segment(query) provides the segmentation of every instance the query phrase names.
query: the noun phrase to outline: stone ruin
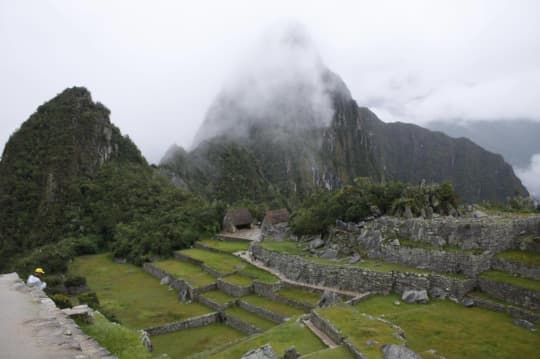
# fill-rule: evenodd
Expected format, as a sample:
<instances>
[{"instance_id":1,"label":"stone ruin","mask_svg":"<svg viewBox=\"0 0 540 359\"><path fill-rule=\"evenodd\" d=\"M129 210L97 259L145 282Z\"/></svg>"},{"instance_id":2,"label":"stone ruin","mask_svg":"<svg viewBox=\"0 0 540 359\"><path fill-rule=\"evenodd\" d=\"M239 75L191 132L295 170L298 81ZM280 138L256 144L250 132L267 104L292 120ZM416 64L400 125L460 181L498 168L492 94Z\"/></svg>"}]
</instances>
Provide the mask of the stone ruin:
<instances>
[{"instance_id":1,"label":"stone ruin","mask_svg":"<svg viewBox=\"0 0 540 359\"><path fill-rule=\"evenodd\" d=\"M229 209L227 210L223 220L223 229L225 232L234 233L241 229L250 229L253 221L251 214L247 208L238 208L234 209Z\"/></svg>"},{"instance_id":2,"label":"stone ruin","mask_svg":"<svg viewBox=\"0 0 540 359\"><path fill-rule=\"evenodd\" d=\"M267 236L276 239L284 239L287 235L289 230L288 223L290 215L289 211L285 208L282 209L267 211L262 223L261 229L263 236Z\"/></svg>"}]
</instances>

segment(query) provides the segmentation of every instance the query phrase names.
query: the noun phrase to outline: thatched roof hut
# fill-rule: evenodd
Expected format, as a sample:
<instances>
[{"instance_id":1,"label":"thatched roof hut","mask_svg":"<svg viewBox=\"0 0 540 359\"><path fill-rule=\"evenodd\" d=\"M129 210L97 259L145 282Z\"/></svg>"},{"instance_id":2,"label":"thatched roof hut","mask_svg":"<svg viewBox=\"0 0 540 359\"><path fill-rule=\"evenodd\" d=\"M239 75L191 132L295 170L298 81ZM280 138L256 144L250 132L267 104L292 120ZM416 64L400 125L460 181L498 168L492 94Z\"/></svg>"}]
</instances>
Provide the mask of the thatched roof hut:
<instances>
[{"instance_id":1,"label":"thatched roof hut","mask_svg":"<svg viewBox=\"0 0 540 359\"><path fill-rule=\"evenodd\" d=\"M288 222L290 216L289 212L286 208L282 208L282 209L267 211L265 216L263 220L263 223L269 225L275 225L280 223L284 223Z\"/></svg>"}]
</instances>

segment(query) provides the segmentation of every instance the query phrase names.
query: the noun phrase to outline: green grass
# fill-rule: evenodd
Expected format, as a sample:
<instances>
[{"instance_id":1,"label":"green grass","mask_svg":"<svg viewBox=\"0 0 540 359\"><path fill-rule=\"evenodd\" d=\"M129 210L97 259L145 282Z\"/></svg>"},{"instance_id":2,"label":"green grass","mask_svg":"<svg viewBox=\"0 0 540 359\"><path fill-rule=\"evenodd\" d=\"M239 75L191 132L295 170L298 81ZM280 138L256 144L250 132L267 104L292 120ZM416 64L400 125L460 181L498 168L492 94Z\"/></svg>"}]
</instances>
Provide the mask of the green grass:
<instances>
[{"instance_id":1,"label":"green grass","mask_svg":"<svg viewBox=\"0 0 540 359\"><path fill-rule=\"evenodd\" d=\"M199 243L207 247L208 247L220 250L231 253L242 251L246 251L251 243L247 241L224 241L209 239L205 239L207 240L202 240L197 243Z\"/></svg>"},{"instance_id":2,"label":"green grass","mask_svg":"<svg viewBox=\"0 0 540 359\"><path fill-rule=\"evenodd\" d=\"M402 345L403 341L394 336L395 330L391 328L388 324L376 319L371 319L350 305L341 304L334 306L315 310L316 312L329 321L337 328L341 331L344 336L363 353L370 358L382 358L381 346L385 344L395 344ZM378 343L370 346L365 343L369 340L374 340Z\"/></svg>"},{"instance_id":3,"label":"green grass","mask_svg":"<svg viewBox=\"0 0 540 359\"><path fill-rule=\"evenodd\" d=\"M120 264L113 262L108 254L93 255L77 257L69 266L69 273L86 277L88 286L97 293L101 306L106 310L116 315L121 323L131 328L146 328L160 325L212 312L211 309L198 303L187 304L178 301L178 293L169 289L165 286L160 285L158 280L145 272L139 267L129 264Z\"/></svg>"},{"instance_id":4,"label":"green grass","mask_svg":"<svg viewBox=\"0 0 540 359\"><path fill-rule=\"evenodd\" d=\"M282 303L276 302L260 296L256 295L250 295L241 298L241 300L253 305L266 309L275 313L288 318L296 316L305 313L301 310Z\"/></svg>"},{"instance_id":5,"label":"green grass","mask_svg":"<svg viewBox=\"0 0 540 359\"><path fill-rule=\"evenodd\" d=\"M224 324L218 323L202 327L183 330L166 334L151 337L154 349L153 353L157 356L166 353L172 359L180 359L185 358L190 355L204 351L214 347L220 346L234 341L246 336L244 334Z\"/></svg>"},{"instance_id":6,"label":"green grass","mask_svg":"<svg viewBox=\"0 0 540 359\"><path fill-rule=\"evenodd\" d=\"M225 310L225 312L230 314L237 318L249 323L260 329L265 330L269 329L277 325L277 324L273 322L258 316L241 308L237 307L230 307Z\"/></svg>"},{"instance_id":7,"label":"green grass","mask_svg":"<svg viewBox=\"0 0 540 359\"><path fill-rule=\"evenodd\" d=\"M529 267L540 267L540 253L527 251L515 250L511 250L499 253L496 257L510 261L519 263Z\"/></svg>"},{"instance_id":8,"label":"green grass","mask_svg":"<svg viewBox=\"0 0 540 359\"><path fill-rule=\"evenodd\" d=\"M232 302L236 300L237 299L221 291L217 290L213 291L209 291L203 293L200 295L210 299L215 302L222 305Z\"/></svg>"},{"instance_id":9,"label":"green grass","mask_svg":"<svg viewBox=\"0 0 540 359\"><path fill-rule=\"evenodd\" d=\"M178 251L182 254L201 261L205 263L209 267L215 270L220 273L224 274L233 272L239 270L243 269L248 263L239 258L232 255L226 254L217 253L209 251L196 248L189 249Z\"/></svg>"},{"instance_id":10,"label":"green grass","mask_svg":"<svg viewBox=\"0 0 540 359\"><path fill-rule=\"evenodd\" d=\"M261 282L268 283L274 283L279 281L279 278L274 275L273 274L250 264L249 264L239 272L243 274L253 278Z\"/></svg>"},{"instance_id":11,"label":"green grass","mask_svg":"<svg viewBox=\"0 0 540 359\"><path fill-rule=\"evenodd\" d=\"M230 283L237 286L243 287L247 287L251 285L252 284L252 280L248 278L236 274L234 275L227 276L222 278L223 281Z\"/></svg>"},{"instance_id":12,"label":"green grass","mask_svg":"<svg viewBox=\"0 0 540 359\"><path fill-rule=\"evenodd\" d=\"M265 240L258 244L264 248L274 252L285 253L304 256L306 253L304 250L306 246L297 242L282 240L284 241L272 240Z\"/></svg>"},{"instance_id":13,"label":"green grass","mask_svg":"<svg viewBox=\"0 0 540 359\"><path fill-rule=\"evenodd\" d=\"M120 359L151 359L153 355L140 343L139 335L136 331L115 323L110 322L97 311L94 315L94 321L92 324L84 323L78 323L83 332L96 340L100 345L108 350L112 355L116 356Z\"/></svg>"},{"instance_id":14,"label":"green grass","mask_svg":"<svg viewBox=\"0 0 540 359\"><path fill-rule=\"evenodd\" d=\"M204 271L198 266L193 264L172 259L170 259L151 263L155 266L166 271L174 276L185 280L194 287L201 287L209 285L215 282L217 280L212 276Z\"/></svg>"},{"instance_id":15,"label":"green grass","mask_svg":"<svg viewBox=\"0 0 540 359\"><path fill-rule=\"evenodd\" d=\"M540 291L540 281L518 277L516 277L508 273L499 271L492 270L492 271L483 272L480 277L482 277L510 284L519 287L535 291Z\"/></svg>"},{"instance_id":16,"label":"green grass","mask_svg":"<svg viewBox=\"0 0 540 359\"><path fill-rule=\"evenodd\" d=\"M344 346L342 345L335 348L329 348L325 349L303 356L302 355L302 359L353 359L356 357Z\"/></svg>"},{"instance_id":17,"label":"green grass","mask_svg":"<svg viewBox=\"0 0 540 359\"><path fill-rule=\"evenodd\" d=\"M325 349L326 347L308 328L295 321L289 321L273 328L263 333L247 338L224 350L209 357L213 359L238 359L249 350L258 348L265 344L269 343L279 356L282 357L285 351L292 346L295 346L298 352L304 355Z\"/></svg>"},{"instance_id":18,"label":"green grass","mask_svg":"<svg viewBox=\"0 0 540 359\"><path fill-rule=\"evenodd\" d=\"M303 303L309 306L316 306L320 300L321 294L304 290L293 288L283 288L276 293L283 297Z\"/></svg>"},{"instance_id":19,"label":"green grass","mask_svg":"<svg viewBox=\"0 0 540 359\"><path fill-rule=\"evenodd\" d=\"M356 305L355 309L376 316L384 315L386 319L399 326L405 331L409 347L420 354L430 349L435 349L441 355L449 359L458 358L496 359L501 358L530 358L537 357L540 343L540 333L530 331L515 325L512 318L505 314L491 311L478 307L467 308L449 301L433 301L427 304L407 304L402 302L398 307L392 303L400 298L394 295L372 297Z\"/></svg>"}]
</instances>

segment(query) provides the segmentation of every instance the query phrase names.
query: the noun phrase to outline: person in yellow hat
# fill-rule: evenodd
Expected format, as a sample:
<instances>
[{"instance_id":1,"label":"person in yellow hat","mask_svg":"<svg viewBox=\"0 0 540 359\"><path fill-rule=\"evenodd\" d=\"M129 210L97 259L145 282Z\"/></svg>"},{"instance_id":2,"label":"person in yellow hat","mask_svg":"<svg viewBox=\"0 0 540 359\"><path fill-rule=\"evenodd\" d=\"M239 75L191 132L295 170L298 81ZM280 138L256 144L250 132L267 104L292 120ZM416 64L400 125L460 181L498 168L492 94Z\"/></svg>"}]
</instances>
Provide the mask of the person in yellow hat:
<instances>
[{"instance_id":1,"label":"person in yellow hat","mask_svg":"<svg viewBox=\"0 0 540 359\"><path fill-rule=\"evenodd\" d=\"M30 287L36 287L42 290L46 288L47 284L41 280L41 278L45 273L43 269L39 267L35 269L34 274L32 274L28 277L27 281L27 285Z\"/></svg>"}]
</instances>

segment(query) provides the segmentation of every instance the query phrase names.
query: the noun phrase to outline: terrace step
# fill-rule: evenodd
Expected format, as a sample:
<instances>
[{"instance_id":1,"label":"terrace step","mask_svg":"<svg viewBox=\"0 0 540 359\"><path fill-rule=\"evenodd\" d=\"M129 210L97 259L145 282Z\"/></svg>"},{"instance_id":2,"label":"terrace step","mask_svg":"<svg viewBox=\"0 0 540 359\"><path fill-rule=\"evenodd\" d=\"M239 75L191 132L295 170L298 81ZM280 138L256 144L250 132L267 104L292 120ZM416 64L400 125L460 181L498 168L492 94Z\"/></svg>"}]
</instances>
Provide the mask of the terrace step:
<instances>
[{"instance_id":1,"label":"terrace step","mask_svg":"<svg viewBox=\"0 0 540 359\"><path fill-rule=\"evenodd\" d=\"M326 345L330 348L334 348L338 347L338 344L333 340L325 333L317 328L309 319L303 321L304 324Z\"/></svg>"},{"instance_id":2,"label":"terrace step","mask_svg":"<svg viewBox=\"0 0 540 359\"><path fill-rule=\"evenodd\" d=\"M499 312L506 313L515 318L525 319L534 323L540 323L540 312L527 309L509 302L493 297L488 294L481 292L471 292L466 295L473 299L476 306Z\"/></svg>"},{"instance_id":3,"label":"terrace step","mask_svg":"<svg viewBox=\"0 0 540 359\"><path fill-rule=\"evenodd\" d=\"M236 306L228 308L224 311L224 315L226 319L226 323L247 334L251 334L264 331L269 329L277 325L276 323L259 316L253 313ZM238 321L242 323L234 323ZM248 325L241 325L246 324Z\"/></svg>"},{"instance_id":4,"label":"terrace step","mask_svg":"<svg viewBox=\"0 0 540 359\"><path fill-rule=\"evenodd\" d=\"M306 311L281 303L273 301L261 296L255 295L249 295L239 299L239 306L251 312L253 307L258 310L257 314L273 321L280 322L284 321L288 318L294 317L305 313ZM242 305L247 303L247 306Z\"/></svg>"},{"instance_id":5,"label":"terrace step","mask_svg":"<svg viewBox=\"0 0 540 359\"><path fill-rule=\"evenodd\" d=\"M533 280L514 276L509 273L494 270L482 273L478 279L478 283L481 290L493 297L534 311L540 311L540 281Z\"/></svg>"},{"instance_id":6,"label":"terrace step","mask_svg":"<svg viewBox=\"0 0 540 359\"><path fill-rule=\"evenodd\" d=\"M278 271L272 268L266 266L261 262L252 258L248 252L238 254L238 256L251 264L259 268L271 273L277 277L283 282L286 283L291 284L292 286L305 288L306 290L327 291L333 292L340 295L353 298L358 296L362 296L366 294L366 292L359 292L343 290L335 288L317 285L309 284L302 282L294 281L287 278L282 274Z\"/></svg>"}]
</instances>

